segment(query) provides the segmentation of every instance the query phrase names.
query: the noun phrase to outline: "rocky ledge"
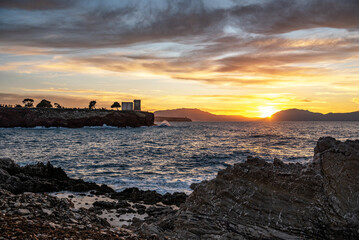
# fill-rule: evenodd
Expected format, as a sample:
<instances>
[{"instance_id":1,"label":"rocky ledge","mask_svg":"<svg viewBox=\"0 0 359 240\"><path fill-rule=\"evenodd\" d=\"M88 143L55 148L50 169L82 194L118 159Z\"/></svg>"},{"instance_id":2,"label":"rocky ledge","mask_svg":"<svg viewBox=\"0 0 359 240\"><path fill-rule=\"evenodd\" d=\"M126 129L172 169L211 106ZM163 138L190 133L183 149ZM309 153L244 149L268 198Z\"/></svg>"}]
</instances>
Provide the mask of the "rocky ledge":
<instances>
[{"instance_id":1,"label":"rocky ledge","mask_svg":"<svg viewBox=\"0 0 359 240\"><path fill-rule=\"evenodd\" d=\"M0 127L10 128L11 127L34 127L38 126L51 127L56 127L79 128L86 126L103 126L103 125L119 127L131 127L150 126L154 125L154 113L134 111L121 111L99 110L77 109L50 109L28 108L0 108Z\"/></svg>"},{"instance_id":2,"label":"rocky ledge","mask_svg":"<svg viewBox=\"0 0 359 240\"><path fill-rule=\"evenodd\" d=\"M3 157L0 161L0 239L109 239L152 239L153 235L142 238L133 231L124 228L132 222L142 223L145 217L148 221L155 221L164 216L177 212L178 206L186 200L187 195L183 193L166 194L162 195L154 191L131 188L126 189L121 192L116 192L106 185L99 185L81 180L69 178L61 168L57 168L49 164L38 163L32 165L20 166L10 159ZM62 191L78 192L72 194ZM53 196L47 194L54 191Z\"/></svg>"},{"instance_id":3,"label":"rocky ledge","mask_svg":"<svg viewBox=\"0 0 359 240\"><path fill-rule=\"evenodd\" d=\"M34 164L32 165L20 166L12 160L8 158L0 158L0 188L9 191L14 194L18 194L26 192L39 193L44 193L64 191L79 192L90 192L94 195L105 195L112 199L130 201L135 203L139 202L147 204L151 204L162 203L166 205L174 205L178 206L186 201L187 195L184 193L167 193L163 195L151 190L141 190L137 188L128 188L120 192L116 192L110 187L104 184L100 185L91 182L87 182L81 179L77 179L69 178L65 172L61 168L55 167L48 161L47 164L41 163Z\"/></svg>"},{"instance_id":4,"label":"rocky ledge","mask_svg":"<svg viewBox=\"0 0 359 240\"><path fill-rule=\"evenodd\" d=\"M219 172L215 179L192 185L193 192L175 214L165 216L155 222L147 222L137 225L138 231L147 236L155 235L162 239L310 239L359 239L359 141L351 141L341 142L329 137L319 139L315 148L313 160L308 164L291 163L287 164L277 159L270 163L258 158L248 158L246 162L237 164Z\"/></svg>"}]
</instances>

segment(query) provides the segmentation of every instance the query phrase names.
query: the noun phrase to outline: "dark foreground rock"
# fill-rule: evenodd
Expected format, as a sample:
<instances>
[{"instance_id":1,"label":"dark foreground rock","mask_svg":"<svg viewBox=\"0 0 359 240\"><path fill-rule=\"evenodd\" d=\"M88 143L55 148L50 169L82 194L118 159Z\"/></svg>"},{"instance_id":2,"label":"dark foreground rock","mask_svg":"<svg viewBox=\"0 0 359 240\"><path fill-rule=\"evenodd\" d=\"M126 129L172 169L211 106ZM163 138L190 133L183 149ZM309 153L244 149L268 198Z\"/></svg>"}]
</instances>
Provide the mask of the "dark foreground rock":
<instances>
[{"instance_id":1,"label":"dark foreground rock","mask_svg":"<svg viewBox=\"0 0 359 240\"><path fill-rule=\"evenodd\" d=\"M137 223L136 230L148 237L154 234L163 239L167 238L180 239L359 239L359 141L351 141L341 142L329 137L319 139L316 147L313 161L307 164L286 164L276 159L272 164L257 158L249 158L246 162L237 164L219 172L215 179L192 185L193 191L176 214L170 214L153 222Z\"/></svg>"},{"instance_id":2,"label":"dark foreground rock","mask_svg":"<svg viewBox=\"0 0 359 240\"><path fill-rule=\"evenodd\" d=\"M100 186L94 183L86 182L80 179L70 179L61 168L56 168L49 163L45 164L41 163L21 167L9 158L2 158L0 162L0 239L110 239L158 239L152 236L139 237L131 231L113 225L115 215L120 218L125 214L135 214L139 217L146 217L151 223L165 216L172 215L177 212L178 207L174 206L185 202L187 195L183 193L166 194L162 195L154 191L145 191L134 188L126 189L121 192L116 192L111 188L105 185ZM47 195L47 192L59 192L57 191L90 192L85 194L71 195L63 199ZM90 196L96 200L92 203L87 202ZM78 202L82 197L87 198L84 202ZM134 218L135 223L140 219ZM132 219L127 221L132 223Z\"/></svg>"},{"instance_id":3,"label":"dark foreground rock","mask_svg":"<svg viewBox=\"0 0 359 240\"><path fill-rule=\"evenodd\" d=\"M111 228L108 222L101 218L97 217L95 213L84 208L78 209L73 208L72 202L67 199L61 199L44 194L37 194L31 193L15 195L5 190L0 189L0 239L126 239L131 240L142 239L129 231L124 229L115 229Z\"/></svg>"},{"instance_id":4,"label":"dark foreground rock","mask_svg":"<svg viewBox=\"0 0 359 240\"><path fill-rule=\"evenodd\" d=\"M95 195L107 195L112 198L120 201L124 200L134 202L142 202L146 204L154 204L162 202L163 204L170 205L179 205L185 202L187 195L184 193L167 193L163 195L158 193L155 191L146 190L141 190L137 188L129 188L119 192L115 192L113 189L106 185L98 185L94 183L84 181L81 179L75 179L69 178L65 172L60 168L54 167L49 161L47 164L41 163L34 164L21 167L12 160L8 158L0 158L0 189L4 189L16 194L27 192L39 193L64 191L81 192L90 192ZM125 206L121 206L121 201L114 207L102 205L103 208L108 208L127 207ZM114 204L112 203L104 203L107 204Z\"/></svg>"},{"instance_id":5,"label":"dark foreground rock","mask_svg":"<svg viewBox=\"0 0 359 240\"><path fill-rule=\"evenodd\" d=\"M122 200L127 200L133 202L142 202L146 204L153 204L161 202L164 204L169 205L173 205L180 206L180 204L184 203L187 197L188 196L184 193L176 192L172 194L168 193L164 194L165 195L160 194L155 191L147 190L141 190L137 188L128 188L120 192L117 192L111 193L110 197L115 199Z\"/></svg>"},{"instance_id":6,"label":"dark foreground rock","mask_svg":"<svg viewBox=\"0 0 359 240\"><path fill-rule=\"evenodd\" d=\"M102 194L115 192L113 189L105 185L100 186L94 183L86 182L80 179L75 179L69 178L61 168L57 168L53 166L48 162L47 164L40 163L21 167L9 158L2 158L0 161L0 189L5 189L16 194L26 192L40 193L43 192L69 191L80 192L84 192L92 190Z\"/></svg>"},{"instance_id":7,"label":"dark foreground rock","mask_svg":"<svg viewBox=\"0 0 359 240\"><path fill-rule=\"evenodd\" d=\"M133 111L119 111L99 110L77 109L51 109L17 108L0 108L0 127L10 128L11 127L34 127L38 126L51 127L56 127L79 128L86 126L104 126L102 125L121 127L129 127L152 126L154 123L154 113Z\"/></svg>"}]
</instances>

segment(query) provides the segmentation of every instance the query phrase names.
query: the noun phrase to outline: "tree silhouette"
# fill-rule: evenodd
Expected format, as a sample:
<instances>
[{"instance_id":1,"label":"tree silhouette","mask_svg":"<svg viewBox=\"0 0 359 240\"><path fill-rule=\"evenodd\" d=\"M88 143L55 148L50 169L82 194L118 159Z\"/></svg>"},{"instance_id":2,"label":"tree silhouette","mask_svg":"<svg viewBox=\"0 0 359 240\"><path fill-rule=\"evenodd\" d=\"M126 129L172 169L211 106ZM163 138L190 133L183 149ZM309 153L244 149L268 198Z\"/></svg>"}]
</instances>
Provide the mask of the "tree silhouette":
<instances>
[{"instance_id":1,"label":"tree silhouette","mask_svg":"<svg viewBox=\"0 0 359 240\"><path fill-rule=\"evenodd\" d=\"M36 105L36 108L52 108L52 106L51 102L45 99L44 98L41 102Z\"/></svg>"},{"instance_id":2,"label":"tree silhouette","mask_svg":"<svg viewBox=\"0 0 359 240\"><path fill-rule=\"evenodd\" d=\"M119 106L120 108L121 106L118 102L114 102L111 106L111 108L116 108L118 111Z\"/></svg>"},{"instance_id":3,"label":"tree silhouette","mask_svg":"<svg viewBox=\"0 0 359 240\"><path fill-rule=\"evenodd\" d=\"M24 103L24 107L33 107L34 100L32 99L27 98L22 101Z\"/></svg>"},{"instance_id":4,"label":"tree silhouette","mask_svg":"<svg viewBox=\"0 0 359 240\"><path fill-rule=\"evenodd\" d=\"M89 109L94 109L96 104L96 101L90 101L89 104Z\"/></svg>"},{"instance_id":5,"label":"tree silhouette","mask_svg":"<svg viewBox=\"0 0 359 240\"><path fill-rule=\"evenodd\" d=\"M56 103L54 103L55 108L61 109L62 107L60 104Z\"/></svg>"}]
</instances>

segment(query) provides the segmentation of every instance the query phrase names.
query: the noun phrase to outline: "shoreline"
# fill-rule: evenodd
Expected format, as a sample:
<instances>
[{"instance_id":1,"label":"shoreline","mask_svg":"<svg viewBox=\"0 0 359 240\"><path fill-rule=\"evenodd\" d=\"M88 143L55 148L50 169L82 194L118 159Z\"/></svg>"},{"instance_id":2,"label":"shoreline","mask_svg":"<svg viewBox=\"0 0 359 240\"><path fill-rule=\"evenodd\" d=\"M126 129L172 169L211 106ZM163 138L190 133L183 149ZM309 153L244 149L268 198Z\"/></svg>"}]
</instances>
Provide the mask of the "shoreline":
<instances>
[{"instance_id":1,"label":"shoreline","mask_svg":"<svg viewBox=\"0 0 359 240\"><path fill-rule=\"evenodd\" d=\"M130 188L117 192L108 186L71 178L60 168L52 166L49 162L45 164L41 163L20 166L8 158L0 158L0 222L1 236L14 237L21 239L35 238L40 239L48 239L68 233L76 239L83 235L92 238L100 235L106 239L148 239L140 237L135 233L127 228L134 222L143 221L147 218L157 219L161 216L176 212L187 197L186 193L160 194L155 191ZM25 233L23 228L24 224L27 226Z\"/></svg>"},{"instance_id":2,"label":"shoreline","mask_svg":"<svg viewBox=\"0 0 359 240\"><path fill-rule=\"evenodd\" d=\"M20 167L9 159L0 159L0 227L7 238L23 236L28 238L47 239L65 235L75 239L84 236L88 238L98 238L100 233L103 239L261 239L359 239L359 140L341 142L329 137L318 139L312 161L305 164L295 163L284 163L278 159L268 162L259 158L248 157L246 162L234 164L218 172L216 178L191 185L192 193L188 196L183 193L166 194L162 195L154 191L145 191L134 188L129 188L121 192L117 192L105 185L99 185L69 178L61 168L56 168L49 164L39 164ZM84 193L62 192L78 190ZM50 191L54 194L44 193Z\"/></svg>"}]
</instances>

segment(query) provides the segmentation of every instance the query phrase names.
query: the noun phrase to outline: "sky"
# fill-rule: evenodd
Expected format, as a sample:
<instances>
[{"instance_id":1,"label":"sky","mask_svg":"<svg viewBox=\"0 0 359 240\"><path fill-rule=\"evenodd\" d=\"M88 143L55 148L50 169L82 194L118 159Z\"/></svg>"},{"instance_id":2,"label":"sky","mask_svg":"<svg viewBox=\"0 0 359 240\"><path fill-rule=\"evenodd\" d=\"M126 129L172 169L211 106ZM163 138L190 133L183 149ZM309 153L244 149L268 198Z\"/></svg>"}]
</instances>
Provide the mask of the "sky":
<instances>
[{"instance_id":1,"label":"sky","mask_svg":"<svg viewBox=\"0 0 359 240\"><path fill-rule=\"evenodd\" d=\"M180 108L198 108L216 114L264 117L280 110L295 108L324 113L333 112L350 112L359 110L359 0L353 0L166 0L123 0L119 1L57 0L0 0L0 103L7 104L21 103L24 98L33 98L36 102L46 99L66 107L86 107L91 100L97 100L97 106L109 108L114 101L120 102L141 99L144 110L150 111Z\"/></svg>"}]
</instances>

